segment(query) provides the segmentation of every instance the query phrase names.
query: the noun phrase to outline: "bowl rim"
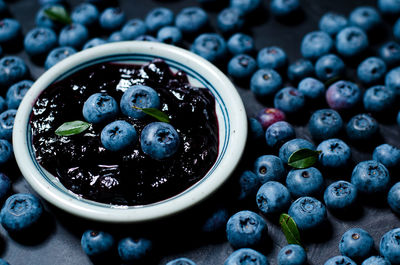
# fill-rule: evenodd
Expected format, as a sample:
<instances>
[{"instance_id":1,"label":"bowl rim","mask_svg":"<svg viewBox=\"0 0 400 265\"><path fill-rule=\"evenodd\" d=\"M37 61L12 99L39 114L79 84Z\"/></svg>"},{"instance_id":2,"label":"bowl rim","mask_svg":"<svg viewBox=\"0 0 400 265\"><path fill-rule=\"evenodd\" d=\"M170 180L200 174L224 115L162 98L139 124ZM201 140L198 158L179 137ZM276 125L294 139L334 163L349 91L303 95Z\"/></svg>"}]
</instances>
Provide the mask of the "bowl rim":
<instances>
[{"instance_id":1,"label":"bowl rim","mask_svg":"<svg viewBox=\"0 0 400 265\"><path fill-rule=\"evenodd\" d=\"M247 136L247 118L244 105L234 85L218 68L203 58L185 49L161 43L140 41L125 41L101 45L77 53L63 60L42 74L34 83L25 96L18 109L13 128L13 147L16 160L21 172L25 179L39 195L54 205L73 215L96 221L126 223L141 222L159 219L175 214L186 209L203 200L219 188L229 177L239 162L245 147ZM110 207L98 206L96 202L71 196L57 189L48 181L44 178L37 166L38 162L31 157L32 148L29 140L28 125L32 109L40 93L56 80L63 78L63 74L74 69L78 65L106 56L115 56L119 54L138 54L147 54L152 57L158 57L169 58L193 69L201 75L206 76L209 83L217 84L216 89L224 95L224 99L228 99L226 107L230 123L228 134L231 139L227 146L226 154L222 157L221 161L213 172L199 184L185 193L158 203L141 206L130 207L126 206L110 205ZM87 201L94 202L88 205Z\"/></svg>"}]
</instances>

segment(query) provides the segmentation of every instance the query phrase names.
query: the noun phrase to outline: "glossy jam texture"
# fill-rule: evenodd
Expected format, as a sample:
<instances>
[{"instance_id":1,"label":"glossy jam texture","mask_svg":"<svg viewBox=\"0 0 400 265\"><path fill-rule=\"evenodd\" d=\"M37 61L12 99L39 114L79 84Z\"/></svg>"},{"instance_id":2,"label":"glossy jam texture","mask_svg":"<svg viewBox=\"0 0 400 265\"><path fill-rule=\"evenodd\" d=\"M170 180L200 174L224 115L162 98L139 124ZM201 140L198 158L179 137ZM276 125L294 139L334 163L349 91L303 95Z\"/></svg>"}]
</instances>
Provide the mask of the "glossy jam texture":
<instances>
[{"instance_id":1,"label":"glossy jam texture","mask_svg":"<svg viewBox=\"0 0 400 265\"><path fill-rule=\"evenodd\" d=\"M40 95L33 109L31 121L34 148L37 160L44 168L57 177L66 188L83 197L91 200L118 205L144 205L164 200L180 193L199 181L214 164L218 153L218 126L215 110L215 99L208 89L191 86L185 73L180 71L173 73L164 61L156 59L150 63L143 65L138 65L115 63L102 63L82 69L53 84ZM72 136L56 136L54 132L64 122L84 119L82 115L82 107L85 100L91 95L98 92L105 92L119 101L124 91L133 84L143 84L151 87L158 92L161 102L161 110L167 114L179 134L181 142L178 152L170 158L160 161L154 160L141 151L139 140L134 147L120 152L112 152L105 149L100 143L100 132L106 124L95 124L83 133ZM146 124L157 120L149 116L142 120L138 120L127 117L120 113L116 119L126 120L134 126L139 135Z\"/></svg>"}]
</instances>

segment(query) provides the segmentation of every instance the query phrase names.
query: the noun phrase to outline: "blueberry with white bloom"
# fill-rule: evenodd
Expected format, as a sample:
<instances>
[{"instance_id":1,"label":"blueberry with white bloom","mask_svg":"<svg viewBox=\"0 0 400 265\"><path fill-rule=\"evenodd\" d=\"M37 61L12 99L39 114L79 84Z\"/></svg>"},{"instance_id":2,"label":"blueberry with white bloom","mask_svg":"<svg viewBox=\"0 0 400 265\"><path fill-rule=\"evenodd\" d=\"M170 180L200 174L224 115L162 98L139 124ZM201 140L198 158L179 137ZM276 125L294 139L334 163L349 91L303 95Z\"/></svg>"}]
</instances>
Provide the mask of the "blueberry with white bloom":
<instances>
[{"instance_id":1,"label":"blueberry with white bloom","mask_svg":"<svg viewBox=\"0 0 400 265\"><path fill-rule=\"evenodd\" d=\"M108 7L101 13L99 19L99 23L101 28L107 31L114 31L120 29L124 24L126 20L126 16L124 12L118 7Z\"/></svg>"},{"instance_id":2,"label":"blueberry with white bloom","mask_svg":"<svg viewBox=\"0 0 400 265\"><path fill-rule=\"evenodd\" d=\"M254 173L256 174L260 181L260 183L265 183L269 181L279 181L283 180L285 171L284 165L282 161L279 157L272 155L263 155L259 157L258 157L254 163L253 170Z\"/></svg>"},{"instance_id":3,"label":"blueberry with white bloom","mask_svg":"<svg viewBox=\"0 0 400 265\"><path fill-rule=\"evenodd\" d=\"M11 189L11 181L8 176L3 173L0 173L0 200L3 200L7 194L8 194Z\"/></svg>"},{"instance_id":4,"label":"blueberry with white bloom","mask_svg":"<svg viewBox=\"0 0 400 265\"><path fill-rule=\"evenodd\" d=\"M12 159L13 153L13 149L11 144L8 140L2 139L0 139L0 165L2 165L6 163Z\"/></svg>"},{"instance_id":5,"label":"blueberry with white bloom","mask_svg":"<svg viewBox=\"0 0 400 265\"><path fill-rule=\"evenodd\" d=\"M278 259L278 265L303 265L307 264L307 256L306 252L300 245L294 244L290 244L285 246L279 251L277 259Z\"/></svg>"},{"instance_id":6,"label":"blueberry with white bloom","mask_svg":"<svg viewBox=\"0 0 400 265\"><path fill-rule=\"evenodd\" d=\"M258 69L252 76L250 82L250 88L251 90L256 96L261 97L266 97L274 95L281 87L283 82L281 77L279 73L276 71L272 69Z\"/></svg>"},{"instance_id":7,"label":"blueberry with white bloom","mask_svg":"<svg viewBox=\"0 0 400 265\"><path fill-rule=\"evenodd\" d=\"M305 169L294 169L289 172L286 179L286 185L291 194L293 198L297 198L303 196L312 196L316 197L320 194L324 187L324 181L323 177L321 173L316 167L310 167Z\"/></svg>"},{"instance_id":8,"label":"blueberry with white bloom","mask_svg":"<svg viewBox=\"0 0 400 265\"><path fill-rule=\"evenodd\" d=\"M301 53L304 58L312 60L315 60L326 54L327 54L332 50L333 46L333 41L329 34L328 34L323 31L315 31L308 33L303 37L301 45Z\"/></svg>"},{"instance_id":9,"label":"blueberry with white bloom","mask_svg":"<svg viewBox=\"0 0 400 265\"><path fill-rule=\"evenodd\" d=\"M298 85L298 90L303 93L304 96L309 99L314 100L321 98L324 95L325 91L325 87L324 83L323 83L317 79L311 77L307 77L300 81Z\"/></svg>"},{"instance_id":10,"label":"blueberry with white bloom","mask_svg":"<svg viewBox=\"0 0 400 265\"><path fill-rule=\"evenodd\" d=\"M342 59L336 55L334 54L328 54L321 57L316 61L315 68L315 73L318 78L322 81L326 81L343 75L345 71L345 65Z\"/></svg>"},{"instance_id":11,"label":"blueberry with white bloom","mask_svg":"<svg viewBox=\"0 0 400 265\"><path fill-rule=\"evenodd\" d=\"M81 241L81 246L84 252L90 257L101 257L108 253L110 253L111 249L114 247L115 241L113 236L109 233L104 231L92 230L87 230L82 234Z\"/></svg>"},{"instance_id":12,"label":"blueberry with white bloom","mask_svg":"<svg viewBox=\"0 0 400 265\"><path fill-rule=\"evenodd\" d=\"M355 262L348 257L346 256L338 255L340 256L335 256L327 260L324 264L325 265L336 265L340 264L353 265L358 265Z\"/></svg>"},{"instance_id":13,"label":"blueberry with white bloom","mask_svg":"<svg viewBox=\"0 0 400 265\"><path fill-rule=\"evenodd\" d=\"M399 15L400 13L400 3L396 0L378 0L377 3L377 4L379 11L386 15L395 16Z\"/></svg>"},{"instance_id":14,"label":"blueberry with white bloom","mask_svg":"<svg viewBox=\"0 0 400 265\"><path fill-rule=\"evenodd\" d=\"M361 100L361 91L358 85L352 82L348 81L340 80L331 85L327 90L325 95L328 105L333 109L338 111L342 111L349 110L355 107Z\"/></svg>"},{"instance_id":15,"label":"blueberry with white bloom","mask_svg":"<svg viewBox=\"0 0 400 265\"><path fill-rule=\"evenodd\" d=\"M400 67L395 67L397 68L394 68L386 74L385 81L385 86L392 90L398 95L400 95Z\"/></svg>"},{"instance_id":16,"label":"blueberry with white bloom","mask_svg":"<svg viewBox=\"0 0 400 265\"><path fill-rule=\"evenodd\" d=\"M311 229L316 228L324 223L327 218L327 214L325 206L318 200L313 197L305 196L306 197L301 197L294 201L290 207L288 213L294 220L297 225L298 229L302 231Z\"/></svg>"},{"instance_id":17,"label":"blueberry with white bloom","mask_svg":"<svg viewBox=\"0 0 400 265\"><path fill-rule=\"evenodd\" d=\"M389 169L392 169L397 167L400 166L400 149L395 146L387 144L381 144L374 149L373 154L373 160L375 160L381 163L386 167Z\"/></svg>"},{"instance_id":18,"label":"blueberry with white bloom","mask_svg":"<svg viewBox=\"0 0 400 265\"><path fill-rule=\"evenodd\" d=\"M392 107L395 101L395 95L394 91L390 89L385 86L379 85L371 87L370 88L366 90L363 97L363 101L364 107L368 112L377 113L382 113Z\"/></svg>"},{"instance_id":19,"label":"blueberry with white bloom","mask_svg":"<svg viewBox=\"0 0 400 265\"><path fill-rule=\"evenodd\" d=\"M261 0L230 0L230 6L236 8L246 15L251 13L255 11L259 8L261 4Z\"/></svg>"},{"instance_id":20,"label":"blueberry with white bloom","mask_svg":"<svg viewBox=\"0 0 400 265\"><path fill-rule=\"evenodd\" d=\"M183 258L178 258L170 261L167 263L165 264L168 265L196 265L196 263L191 260L187 258L185 258L181 257Z\"/></svg>"},{"instance_id":21,"label":"blueberry with white bloom","mask_svg":"<svg viewBox=\"0 0 400 265\"><path fill-rule=\"evenodd\" d=\"M11 141L14 122L14 121L17 111L16 109L8 109L0 114L0 139L5 139L9 141Z\"/></svg>"},{"instance_id":22,"label":"blueberry with white bloom","mask_svg":"<svg viewBox=\"0 0 400 265\"><path fill-rule=\"evenodd\" d=\"M44 66L46 70L50 68L59 62L68 57L76 53L77 52L76 49L73 48L68 46L62 46L64 47L60 47L54 48L53 50L49 51L51 52L47 55Z\"/></svg>"},{"instance_id":23,"label":"blueberry with white bloom","mask_svg":"<svg viewBox=\"0 0 400 265\"><path fill-rule=\"evenodd\" d=\"M379 251L381 255L385 257L390 263L391 264L400 264L400 243L398 239L399 239L400 235L400 228L394 228L383 235L380 241Z\"/></svg>"},{"instance_id":24,"label":"blueberry with white bloom","mask_svg":"<svg viewBox=\"0 0 400 265\"><path fill-rule=\"evenodd\" d=\"M285 87L277 92L275 95L274 100L274 107L281 110L287 114L294 114L299 112L305 105L305 98L302 92L292 87Z\"/></svg>"},{"instance_id":25,"label":"blueberry with white bloom","mask_svg":"<svg viewBox=\"0 0 400 265\"><path fill-rule=\"evenodd\" d=\"M228 62L228 74L233 78L239 80L248 80L253 74L256 70L257 68L257 64L255 59L249 55L244 54L240 54L235 56Z\"/></svg>"},{"instance_id":26,"label":"blueberry with white bloom","mask_svg":"<svg viewBox=\"0 0 400 265\"><path fill-rule=\"evenodd\" d=\"M174 26L166 26L162 28L157 32L157 39L160 41L168 44L177 45L181 43L183 39L183 37L182 33L179 28L178 28Z\"/></svg>"},{"instance_id":27,"label":"blueberry with white bloom","mask_svg":"<svg viewBox=\"0 0 400 265\"><path fill-rule=\"evenodd\" d=\"M239 31L243 28L245 21L245 20L240 9L233 7L229 7L224 9L218 14L217 19L217 27L221 32L226 33L231 33Z\"/></svg>"},{"instance_id":28,"label":"blueberry with white bloom","mask_svg":"<svg viewBox=\"0 0 400 265\"><path fill-rule=\"evenodd\" d=\"M280 149L279 150L279 158L285 163L287 163L290 156L297 150L307 148L305 149L315 150L315 145L309 141L308 141L304 139L297 138L289 141L282 145Z\"/></svg>"},{"instance_id":29,"label":"blueberry with white bloom","mask_svg":"<svg viewBox=\"0 0 400 265\"><path fill-rule=\"evenodd\" d=\"M302 79L314 75L314 67L311 61L304 59L300 59L295 61L288 66L287 77L288 75L289 80L296 83Z\"/></svg>"},{"instance_id":30,"label":"blueberry with white bloom","mask_svg":"<svg viewBox=\"0 0 400 265\"><path fill-rule=\"evenodd\" d=\"M358 163L352 173L351 179L351 183L355 185L360 192L370 195L379 194L386 192L389 187L390 183L390 176L388 171L384 165L374 160L369 160Z\"/></svg>"},{"instance_id":31,"label":"blueberry with white bloom","mask_svg":"<svg viewBox=\"0 0 400 265\"><path fill-rule=\"evenodd\" d=\"M274 181L268 181L261 186L258 191L256 197L256 202L259 209L263 214L268 215L273 215L279 213L285 212L289 206L291 201L291 197L288 189L282 184L278 182Z\"/></svg>"},{"instance_id":32,"label":"blueberry with white bloom","mask_svg":"<svg viewBox=\"0 0 400 265\"><path fill-rule=\"evenodd\" d=\"M123 261L130 264L130 263L141 262L149 258L149 254L150 255L153 248L153 244L151 240L144 238L137 238L127 237L121 239L118 243L118 252L121 259Z\"/></svg>"},{"instance_id":33,"label":"blueberry with white bloom","mask_svg":"<svg viewBox=\"0 0 400 265\"><path fill-rule=\"evenodd\" d=\"M89 33L87 29L84 25L80 24L73 23L64 27L61 31L59 35L59 39L58 41L60 46L69 46L79 50L79 48L80 50L89 38Z\"/></svg>"},{"instance_id":34,"label":"blueberry with white bloom","mask_svg":"<svg viewBox=\"0 0 400 265\"><path fill-rule=\"evenodd\" d=\"M400 63L400 45L397 43L393 41L388 41L381 46L378 51L379 56L386 64L389 67L395 66Z\"/></svg>"},{"instance_id":35,"label":"blueberry with white bloom","mask_svg":"<svg viewBox=\"0 0 400 265\"><path fill-rule=\"evenodd\" d=\"M160 99L156 91L152 88L148 86L142 85L135 85L128 88L124 93L121 99L120 104L121 112L125 115L136 119L140 119L146 117L146 114L140 109L149 108L159 108L160 104Z\"/></svg>"},{"instance_id":36,"label":"blueberry with white bloom","mask_svg":"<svg viewBox=\"0 0 400 265\"><path fill-rule=\"evenodd\" d=\"M360 63L357 69L357 76L359 80L363 83L367 85L370 85L375 84L382 80L386 72L386 66L385 62L381 59L377 57L369 57Z\"/></svg>"},{"instance_id":37,"label":"blueberry with white bloom","mask_svg":"<svg viewBox=\"0 0 400 265\"><path fill-rule=\"evenodd\" d=\"M351 228L343 234L339 244L339 250L341 254L350 258L354 260L362 260L368 257L371 253L374 247L374 241L371 235L365 230L361 228Z\"/></svg>"},{"instance_id":38,"label":"blueberry with white bloom","mask_svg":"<svg viewBox=\"0 0 400 265\"><path fill-rule=\"evenodd\" d=\"M230 53L235 54L250 54L255 51L255 46L254 39L250 36L246 34L242 33L235 33L228 39L227 43L227 47Z\"/></svg>"},{"instance_id":39,"label":"blueberry with white bloom","mask_svg":"<svg viewBox=\"0 0 400 265\"><path fill-rule=\"evenodd\" d=\"M118 112L118 105L114 98L104 93L95 93L88 98L84 103L82 111L84 117L87 122L94 123L100 123L105 121L110 120L116 116Z\"/></svg>"},{"instance_id":40,"label":"blueberry with white bloom","mask_svg":"<svg viewBox=\"0 0 400 265\"><path fill-rule=\"evenodd\" d=\"M400 214L400 182L397 182L396 184L392 186L388 193L387 198L387 199L388 204L394 213Z\"/></svg>"},{"instance_id":41,"label":"blueberry with white bloom","mask_svg":"<svg viewBox=\"0 0 400 265\"><path fill-rule=\"evenodd\" d=\"M359 6L352 11L349 16L349 23L350 25L359 27L365 31L368 32L375 29L382 23L382 19L379 13L374 7L370 6Z\"/></svg>"},{"instance_id":42,"label":"blueberry with white bloom","mask_svg":"<svg viewBox=\"0 0 400 265\"><path fill-rule=\"evenodd\" d=\"M360 265L391 265L389 261L383 257L381 256L372 256L363 261L364 262Z\"/></svg>"},{"instance_id":43,"label":"blueberry with white bloom","mask_svg":"<svg viewBox=\"0 0 400 265\"><path fill-rule=\"evenodd\" d=\"M371 139L378 133L379 129L379 125L376 119L374 119L371 115L367 114L359 114L354 116L353 116L347 124L346 127L346 133L350 140L355 141L364 141L370 139Z\"/></svg>"},{"instance_id":44,"label":"blueberry with white bloom","mask_svg":"<svg viewBox=\"0 0 400 265\"><path fill-rule=\"evenodd\" d=\"M229 257L225 260L224 265L237 265L248 264L265 265L269 265L269 263L267 257L255 250L248 248L240 248L232 253ZM192 264L187 264L190 265Z\"/></svg>"},{"instance_id":45,"label":"blueberry with white bloom","mask_svg":"<svg viewBox=\"0 0 400 265\"><path fill-rule=\"evenodd\" d=\"M351 150L349 146L343 141L336 138L325 140L318 145L317 150L322 152L319 156L319 161L323 167L330 168L342 168L348 165L350 161L351 157Z\"/></svg>"},{"instance_id":46,"label":"blueberry with white bloom","mask_svg":"<svg viewBox=\"0 0 400 265\"><path fill-rule=\"evenodd\" d=\"M101 132L101 142L104 147L108 150L113 151L119 151L127 148L131 146L136 142L138 138L136 130L133 125L125 121L121 120L117 120L112 122L105 126Z\"/></svg>"},{"instance_id":47,"label":"blueberry with white bloom","mask_svg":"<svg viewBox=\"0 0 400 265\"><path fill-rule=\"evenodd\" d=\"M267 145L273 148L278 148L284 143L294 138L295 138L295 131L292 125L285 121L279 121L274 123L268 127L265 133L265 137Z\"/></svg>"},{"instance_id":48,"label":"blueberry with white bloom","mask_svg":"<svg viewBox=\"0 0 400 265\"><path fill-rule=\"evenodd\" d=\"M327 187L324 193L324 201L326 206L329 210L338 212L342 211L343 212L352 208L355 204L358 196L358 192L356 186L349 182L343 180L339 180L332 183Z\"/></svg>"},{"instance_id":49,"label":"blueberry with white bloom","mask_svg":"<svg viewBox=\"0 0 400 265\"><path fill-rule=\"evenodd\" d=\"M26 64L20 57L14 56L6 56L0 59L0 86L9 86L19 81L28 76L29 72L29 69Z\"/></svg>"},{"instance_id":50,"label":"blueberry with white bloom","mask_svg":"<svg viewBox=\"0 0 400 265\"><path fill-rule=\"evenodd\" d=\"M368 38L364 30L358 27L351 26L343 29L337 34L336 39L336 49L339 54L346 57L350 57L359 55L366 50L369 44Z\"/></svg>"},{"instance_id":51,"label":"blueberry with white bloom","mask_svg":"<svg viewBox=\"0 0 400 265\"><path fill-rule=\"evenodd\" d=\"M82 3L76 6L75 6L71 13L71 18L73 22L77 24L81 24L89 28L97 24L100 14L96 6L92 4L88 3Z\"/></svg>"},{"instance_id":52,"label":"blueberry with white bloom","mask_svg":"<svg viewBox=\"0 0 400 265\"><path fill-rule=\"evenodd\" d=\"M265 68L280 69L286 66L288 59L286 54L281 48L274 46L270 46L272 47L267 47L263 48L258 52L257 57L257 61L259 68Z\"/></svg>"},{"instance_id":53,"label":"blueberry with white bloom","mask_svg":"<svg viewBox=\"0 0 400 265\"><path fill-rule=\"evenodd\" d=\"M189 35L198 33L205 29L207 26L209 22L209 18L207 12L203 9L199 7L186 7L181 10L177 15L175 19L175 26L179 28L182 32L184 34L189 34Z\"/></svg>"},{"instance_id":54,"label":"blueberry with white bloom","mask_svg":"<svg viewBox=\"0 0 400 265\"><path fill-rule=\"evenodd\" d=\"M112 33L111 33L109 37L108 38L108 42L116 42L123 41L125 40L121 32L122 31L116 31Z\"/></svg>"},{"instance_id":55,"label":"blueberry with white bloom","mask_svg":"<svg viewBox=\"0 0 400 265\"><path fill-rule=\"evenodd\" d=\"M107 41L101 38L95 37L97 38L93 38L87 41L84 45L82 49L84 50L85 49L91 48L97 46L107 43Z\"/></svg>"},{"instance_id":56,"label":"blueberry with white bloom","mask_svg":"<svg viewBox=\"0 0 400 265\"><path fill-rule=\"evenodd\" d=\"M57 35L52 29L48 28L34 28L28 32L24 39L24 44L25 50L29 56L34 57L41 57L46 56L51 50L57 46Z\"/></svg>"},{"instance_id":57,"label":"blueberry with white bloom","mask_svg":"<svg viewBox=\"0 0 400 265\"><path fill-rule=\"evenodd\" d=\"M194 41L190 48L191 51L210 61L214 63L218 62L225 58L227 51L226 42L222 36L216 33L203 33L198 36Z\"/></svg>"},{"instance_id":58,"label":"blueberry with white bloom","mask_svg":"<svg viewBox=\"0 0 400 265\"><path fill-rule=\"evenodd\" d=\"M334 12L326 12L321 18L319 22L319 29L327 33L332 36L335 36L337 33L348 25L348 21L346 17L344 15Z\"/></svg>"},{"instance_id":59,"label":"blueberry with white bloom","mask_svg":"<svg viewBox=\"0 0 400 265\"><path fill-rule=\"evenodd\" d=\"M288 17L295 12L300 8L300 1L298 0L274 0L270 1L270 12L274 15L278 17Z\"/></svg>"},{"instance_id":60,"label":"blueberry with white bloom","mask_svg":"<svg viewBox=\"0 0 400 265\"><path fill-rule=\"evenodd\" d=\"M139 19L130 19L132 20L128 20L122 28L121 31L121 33L125 40L133 40L140 36L145 34L147 33L147 29L146 25L143 20Z\"/></svg>"},{"instance_id":61,"label":"blueberry with white bloom","mask_svg":"<svg viewBox=\"0 0 400 265\"><path fill-rule=\"evenodd\" d=\"M171 25L174 23L175 17L174 13L170 10L170 9L162 7L158 7L153 9L146 15L145 22L147 29L151 32L156 32L161 28L165 26Z\"/></svg>"}]
</instances>

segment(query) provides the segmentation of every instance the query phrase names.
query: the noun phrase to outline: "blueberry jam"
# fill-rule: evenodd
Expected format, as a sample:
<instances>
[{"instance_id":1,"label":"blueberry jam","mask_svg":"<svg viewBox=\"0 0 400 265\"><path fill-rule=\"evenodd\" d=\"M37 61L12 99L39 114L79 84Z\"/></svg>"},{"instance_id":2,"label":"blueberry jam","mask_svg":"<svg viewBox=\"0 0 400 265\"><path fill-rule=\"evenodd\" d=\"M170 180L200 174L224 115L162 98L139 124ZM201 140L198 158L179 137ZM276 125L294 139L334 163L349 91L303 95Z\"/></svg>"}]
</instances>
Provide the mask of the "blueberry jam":
<instances>
[{"instance_id":1,"label":"blueberry jam","mask_svg":"<svg viewBox=\"0 0 400 265\"><path fill-rule=\"evenodd\" d=\"M164 200L180 193L199 181L214 164L218 153L218 124L215 112L215 99L208 89L191 86L185 73L181 71L173 73L165 62L158 58L147 64L139 65L116 63L101 63L82 69L63 79L54 83L41 94L33 108L31 123L34 148L37 160L44 168L57 177L65 187L78 195L91 200L118 205L144 205ZM107 123L93 124L83 133L71 136L57 136L54 132L64 121L83 120L82 107L85 100L91 95L98 92L104 92L119 101L124 91L133 84L144 84L156 90L160 97L161 105L160 109L169 116L171 125L175 126L180 138L179 150L172 157L162 160L154 160L142 152L139 141L131 148L117 152L108 151L101 145L100 133ZM146 124L156 121L151 115L137 121L120 113L116 119L125 120L134 126L139 135Z\"/></svg>"}]
</instances>

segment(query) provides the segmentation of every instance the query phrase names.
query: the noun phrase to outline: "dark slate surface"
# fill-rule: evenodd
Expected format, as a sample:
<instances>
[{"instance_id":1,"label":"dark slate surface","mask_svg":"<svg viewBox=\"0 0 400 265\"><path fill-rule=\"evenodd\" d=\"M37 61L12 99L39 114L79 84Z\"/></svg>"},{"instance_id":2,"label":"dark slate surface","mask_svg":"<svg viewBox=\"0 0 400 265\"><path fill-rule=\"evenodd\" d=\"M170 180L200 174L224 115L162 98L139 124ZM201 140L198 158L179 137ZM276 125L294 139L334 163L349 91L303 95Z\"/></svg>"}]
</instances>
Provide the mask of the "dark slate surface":
<instances>
[{"instance_id":1,"label":"dark slate surface","mask_svg":"<svg viewBox=\"0 0 400 265\"><path fill-rule=\"evenodd\" d=\"M110 230L118 238L130 235L135 236L145 236L153 239L156 247L154 259L146 264L164 264L169 260L181 256L185 256L192 259L199 265L222 264L233 250L226 241L224 233L205 234L198 232L202 219L218 206L226 206L232 214L241 209L256 210L255 201L239 204L234 199L234 189L237 176L242 170L251 169L253 160L259 155L272 152L259 144L257 148L249 145L235 176L214 196L197 207L187 212L161 222L125 226L93 223L73 217L45 203L48 213L37 231L23 238L12 238L0 227L1 256L13 265L26 264L58 264L83 265L92 263L80 248L80 236L85 229L93 228ZM338 245L341 235L347 230L353 227L363 227L374 237L376 250L378 249L380 237L389 230L400 225L399 218L391 212L384 200L374 200L367 202L364 197L358 211L349 216L335 217L329 214L329 222L320 232L302 234L310 265L321 265L330 257L339 254ZM303 14L296 23L280 22L269 16L267 12L262 12L250 28L249 32L254 36L258 50L265 46L276 45L281 46L287 53L291 61L300 58L299 45L304 34L317 28L317 24L322 14L327 11L336 11L347 15L354 8L359 5L376 5L374 0L342 0L330 1L302 0ZM143 18L150 9L157 6L166 6L177 12L184 7L198 5L195 0L158 0L121 0L120 4L129 18ZM394 124L394 116L390 121L380 125L382 137L370 146L352 148L354 162L370 159L373 146L383 141L400 147L400 136L399 127ZM12 13L22 23L24 34L34 26L35 13L39 8L36 0L16 0L8 2ZM268 257L271 264L276 264L276 257L280 248L287 243L275 220L268 219L270 244L263 246L262 250ZM263 106L271 106L270 102L260 103L245 86L236 86L245 103L248 116L253 117ZM300 118L290 120L296 124L297 136L310 139L305 124L310 114L309 110L301 113ZM351 168L334 173L324 172L327 184L337 179L350 179ZM386 21L380 35L372 43L372 48L378 47L383 41L392 38L389 28L390 22ZM30 186L16 173L13 177L15 192L32 192ZM24 52L18 53L29 63L33 78L37 78L43 71L41 67L31 63ZM354 62L349 62L348 78L354 81ZM215 25L216 11L211 11L212 25ZM106 264L120 264L116 258L106 262ZM398 181L398 173L392 173L393 181ZM72 7L81 1L70 1Z\"/></svg>"}]
</instances>

